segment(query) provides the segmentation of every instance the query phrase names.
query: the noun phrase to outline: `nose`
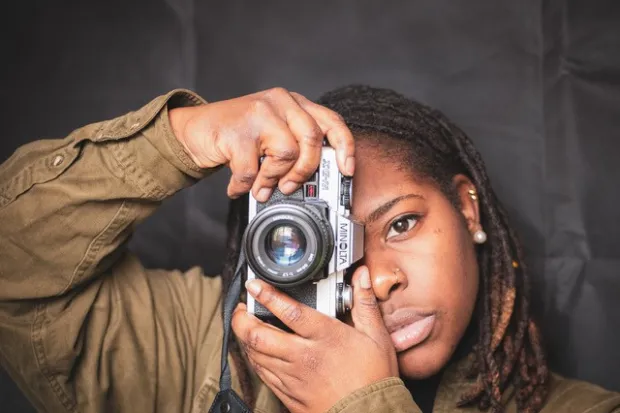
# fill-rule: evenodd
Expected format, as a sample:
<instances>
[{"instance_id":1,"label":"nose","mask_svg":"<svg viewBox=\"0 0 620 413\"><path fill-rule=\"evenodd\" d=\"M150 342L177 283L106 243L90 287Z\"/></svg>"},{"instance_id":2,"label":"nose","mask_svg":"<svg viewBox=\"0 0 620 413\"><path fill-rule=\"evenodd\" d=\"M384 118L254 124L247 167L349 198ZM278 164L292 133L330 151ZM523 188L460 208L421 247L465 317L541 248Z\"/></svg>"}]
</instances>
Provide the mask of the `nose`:
<instances>
[{"instance_id":1,"label":"nose","mask_svg":"<svg viewBox=\"0 0 620 413\"><path fill-rule=\"evenodd\" d=\"M383 301L387 301L392 293L400 288L405 288L407 284L407 277L398 269L392 269L385 267L387 268L377 268L374 272L370 267L370 273L373 290L378 300Z\"/></svg>"}]
</instances>

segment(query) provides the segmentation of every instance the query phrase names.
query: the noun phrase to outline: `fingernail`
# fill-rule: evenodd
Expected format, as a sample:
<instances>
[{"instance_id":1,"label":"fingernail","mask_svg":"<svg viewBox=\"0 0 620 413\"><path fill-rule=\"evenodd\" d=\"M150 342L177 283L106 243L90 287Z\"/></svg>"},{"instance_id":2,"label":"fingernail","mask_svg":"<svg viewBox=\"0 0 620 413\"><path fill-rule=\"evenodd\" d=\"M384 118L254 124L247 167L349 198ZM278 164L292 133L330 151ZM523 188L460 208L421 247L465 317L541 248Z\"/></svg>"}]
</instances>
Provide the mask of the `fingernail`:
<instances>
[{"instance_id":1,"label":"fingernail","mask_svg":"<svg viewBox=\"0 0 620 413\"><path fill-rule=\"evenodd\" d=\"M297 188L298 184L292 181L288 181L280 185L280 189L282 193L288 194L292 193Z\"/></svg>"},{"instance_id":2,"label":"fingernail","mask_svg":"<svg viewBox=\"0 0 620 413\"><path fill-rule=\"evenodd\" d=\"M258 191L256 199L261 202L266 202L269 198L272 192L272 189L270 188L262 188Z\"/></svg>"},{"instance_id":3,"label":"fingernail","mask_svg":"<svg viewBox=\"0 0 620 413\"><path fill-rule=\"evenodd\" d=\"M360 286L364 289L370 289L371 287L371 283L369 274L368 269L364 268L363 267L359 280Z\"/></svg>"},{"instance_id":4,"label":"fingernail","mask_svg":"<svg viewBox=\"0 0 620 413\"><path fill-rule=\"evenodd\" d=\"M245 284L246 289L249 291L252 296L256 297L260 292L262 288L259 282L255 280L247 280Z\"/></svg>"},{"instance_id":5,"label":"fingernail","mask_svg":"<svg viewBox=\"0 0 620 413\"><path fill-rule=\"evenodd\" d=\"M345 162L345 171L347 175L352 176L353 176L355 168L355 158L352 156L348 156Z\"/></svg>"}]
</instances>

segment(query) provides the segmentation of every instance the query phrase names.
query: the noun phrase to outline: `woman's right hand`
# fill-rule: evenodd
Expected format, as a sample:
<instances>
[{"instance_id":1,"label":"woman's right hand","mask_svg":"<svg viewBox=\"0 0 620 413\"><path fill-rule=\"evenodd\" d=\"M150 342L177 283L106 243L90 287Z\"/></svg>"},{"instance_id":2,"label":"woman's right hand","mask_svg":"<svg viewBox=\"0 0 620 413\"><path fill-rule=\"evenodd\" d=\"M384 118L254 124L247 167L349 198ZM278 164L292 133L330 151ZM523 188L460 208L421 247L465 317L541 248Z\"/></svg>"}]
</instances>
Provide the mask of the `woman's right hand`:
<instances>
[{"instance_id":1,"label":"woman's right hand","mask_svg":"<svg viewBox=\"0 0 620 413\"><path fill-rule=\"evenodd\" d=\"M178 108L170 110L170 123L177 138L193 161L201 168L210 168L225 164L231 168L232 175L227 191L229 197L235 198L251 190L256 199L263 202L269 198L276 184L284 194L292 193L314 173L319 165L323 138L327 137L330 145L336 149L338 166L342 174L350 176L354 173L354 144L352 134L342 119L336 112L312 102L301 95L281 88L276 88L241 97L194 107ZM260 156L264 156L264 161L259 165Z\"/></svg>"}]
</instances>

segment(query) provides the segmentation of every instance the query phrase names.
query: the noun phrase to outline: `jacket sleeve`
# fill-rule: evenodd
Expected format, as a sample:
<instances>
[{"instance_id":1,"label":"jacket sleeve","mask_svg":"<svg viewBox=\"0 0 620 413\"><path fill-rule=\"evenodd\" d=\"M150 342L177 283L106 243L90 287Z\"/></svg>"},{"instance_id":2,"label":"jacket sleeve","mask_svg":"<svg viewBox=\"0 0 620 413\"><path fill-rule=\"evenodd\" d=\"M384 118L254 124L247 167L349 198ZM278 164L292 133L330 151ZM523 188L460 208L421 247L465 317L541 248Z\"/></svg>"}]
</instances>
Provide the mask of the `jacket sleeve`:
<instances>
[{"instance_id":1,"label":"jacket sleeve","mask_svg":"<svg viewBox=\"0 0 620 413\"><path fill-rule=\"evenodd\" d=\"M169 128L167 104L199 104L199 97L186 91L176 91L152 101L140 110L115 119L80 128L62 140L40 140L21 147L0 168L0 219L2 223L0 259L1 278L0 301L9 302L58 296L98 276L114 261L115 254L128 238L134 225L153 212L160 202L205 174L189 160Z\"/></svg>"},{"instance_id":2,"label":"jacket sleeve","mask_svg":"<svg viewBox=\"0 0 620 413\"><path fill-rule=\"evenodd\" d=\"M389 378L367 386L354 392L341 400L328 411L328 413L416 413L422 413L418 406L414 402L410 393L405 386L402 380L398 378Z\"/></svg>"},{"instance_id":3,"label":"jacket sleeve","mask_svg":"<svg viewBox=\"0 0 620 413\"><path fill-rule=\"evenodd\" d=\"M209 173L197 167L185 153L170 129L168 111L171 107L202 104L202 99L189 91L177 90L152 101L139 110L111 120L89 125L74 131L64 139L35 141L18 149L0 168L0 363L39 411L62 412L135 411L189 411L193 398L199 393L209 360L219 360L219 278L206 278L198 269L185 274L146 270L124 247L134 227L155 210L161 201Z\"/></svg>"}]
</instances>

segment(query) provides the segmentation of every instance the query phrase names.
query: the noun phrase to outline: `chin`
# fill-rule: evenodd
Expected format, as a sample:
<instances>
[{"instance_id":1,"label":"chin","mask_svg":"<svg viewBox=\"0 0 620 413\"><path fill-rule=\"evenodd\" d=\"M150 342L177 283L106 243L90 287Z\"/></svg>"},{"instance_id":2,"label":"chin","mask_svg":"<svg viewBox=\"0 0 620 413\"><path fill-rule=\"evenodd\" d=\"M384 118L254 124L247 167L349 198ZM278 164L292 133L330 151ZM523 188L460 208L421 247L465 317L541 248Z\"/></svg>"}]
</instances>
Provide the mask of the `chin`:
<instances>
[{"instance_id":1,"label":"chin","mask_svg":"<svg viewBox=\"0 0 620 413\"><path fill-rule=\"evenodd\" d=\"M439 343L429 342L418 345L397 354L400 376L407 379L418 380L424 379L432 376L438 373L446 364L450 358L451 352L447 351Z\"/></svg>"}]
</instances>

